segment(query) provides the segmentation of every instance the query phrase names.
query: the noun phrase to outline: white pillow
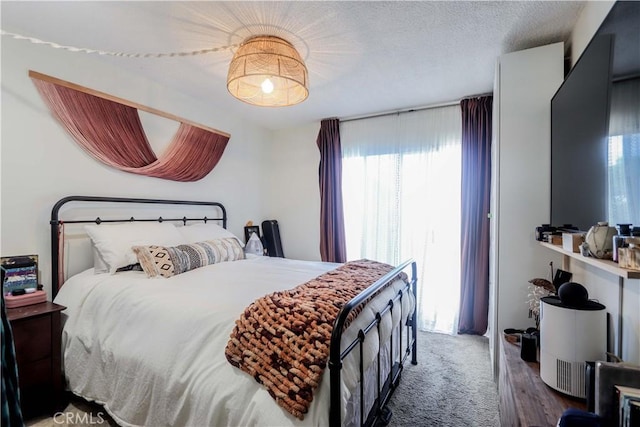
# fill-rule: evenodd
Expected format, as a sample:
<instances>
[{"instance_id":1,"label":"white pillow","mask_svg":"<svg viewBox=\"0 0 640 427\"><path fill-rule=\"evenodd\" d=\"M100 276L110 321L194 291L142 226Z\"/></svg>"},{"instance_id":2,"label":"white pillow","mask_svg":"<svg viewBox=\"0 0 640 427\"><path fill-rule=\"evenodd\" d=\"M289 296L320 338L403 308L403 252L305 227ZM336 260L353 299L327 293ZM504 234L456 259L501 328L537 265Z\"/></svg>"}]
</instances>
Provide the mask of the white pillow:
<instances>
[{"instance_id":1,"label":"white pillow","mask_svg":"<svg viewBox=\"0 0 640 427\"><path fill-rule=\"evenodd\" d=\"M235 238L243 248L244 246L241 240L237 238L234 234L215 223L196 223L194 224L176 228L182 236L183 242L189 244L204 241L228 238Z\"/></svg>"},{"instance_id":2,"label":"white pillow","mask_svg":"<svg viewBox=\"0 0 640 427\"><path fill-rule=\"evenodd\" d=\"M159 223L129 222L131 223L113 224L87 225L85 228L95 247L99 256L107 266L110 273L114 274L118 268L124 267L138 262L132 247L142 245L153 245L174 246L184 242L182 235L172 223Z\"/></svg>"},{"instance_id":3,"label":"white pillow","mask_svg":"<svg viewBox=\"0 0 640 427\"><path fill-rule=\"evenodd\" d=\"M109 272L109 268L105 261L103 259L95 245L92 244L94 271L95 274L107 273Z\"/></svg>"}]
</instances>

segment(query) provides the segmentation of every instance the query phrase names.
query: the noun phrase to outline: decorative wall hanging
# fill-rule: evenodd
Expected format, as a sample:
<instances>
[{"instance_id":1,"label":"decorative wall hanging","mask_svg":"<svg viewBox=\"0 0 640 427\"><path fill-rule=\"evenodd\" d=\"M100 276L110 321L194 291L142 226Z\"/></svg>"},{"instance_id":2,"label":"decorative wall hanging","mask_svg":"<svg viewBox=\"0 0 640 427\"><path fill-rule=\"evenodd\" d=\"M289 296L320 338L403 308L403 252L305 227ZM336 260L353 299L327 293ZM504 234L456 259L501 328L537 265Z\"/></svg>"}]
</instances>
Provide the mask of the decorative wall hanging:
<instances>
[{"instance_id":1,"label":"decorative wall hanging","mask_svg":"<svg viewBox=\"0 0 640 427\"><path fill-rule=\"evenodd\" d=\"M83 149L94 158L105 164L126 172L176 181L189 182L200 180L214 168L222 156L230 137L228 133L204 126L158 110L33 71L28 72L43 99L55 117ZM149 143L141 123L138 111L139 110L180 122L179 127L171 142L161 156L156 156Z\"/></svg>"}]
</instances>

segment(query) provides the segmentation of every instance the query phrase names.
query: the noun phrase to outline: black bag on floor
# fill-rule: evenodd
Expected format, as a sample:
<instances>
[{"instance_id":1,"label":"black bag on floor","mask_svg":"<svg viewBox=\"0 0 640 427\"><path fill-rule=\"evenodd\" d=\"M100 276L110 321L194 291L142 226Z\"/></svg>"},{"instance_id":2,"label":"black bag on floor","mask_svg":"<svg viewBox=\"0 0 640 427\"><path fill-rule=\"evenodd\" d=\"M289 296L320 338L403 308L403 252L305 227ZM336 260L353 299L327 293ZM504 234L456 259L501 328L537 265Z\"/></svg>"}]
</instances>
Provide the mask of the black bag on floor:
<instances>
[{"instance_id":1,"label":"black bag on floor","mask_svg":"<svg viewBox=\"0 0 640 427\"><path fill-rule=\"evenodd\" d=\"M285 257L283 251L280 235L278 224L277 220L267 220L262 222L262 230L264 241L264 245L267 251L268 256L273 257Z\"/></svg>"}]
</instances>

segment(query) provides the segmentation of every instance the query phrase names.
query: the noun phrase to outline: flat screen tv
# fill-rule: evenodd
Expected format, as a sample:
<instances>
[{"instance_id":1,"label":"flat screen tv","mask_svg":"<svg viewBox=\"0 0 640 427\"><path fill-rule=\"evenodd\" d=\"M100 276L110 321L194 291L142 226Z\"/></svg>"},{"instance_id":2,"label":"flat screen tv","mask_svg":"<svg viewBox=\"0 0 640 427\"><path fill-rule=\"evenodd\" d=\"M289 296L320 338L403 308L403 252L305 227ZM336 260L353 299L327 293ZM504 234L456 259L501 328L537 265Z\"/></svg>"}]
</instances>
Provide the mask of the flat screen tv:
<instances>
[{"instance_id":1,"label":"flat screen tv","mask_svg":"<svg viewBox=\"0 0 640 427\"><path fill-rule=\"evenodd\" d=\"M553 98L551 104L551 223L555 225L572 224L583 231L600 221L607 221L612 225L624 223L640 226L640 24L640 2L617 2Z\"/></svg>"}]
</instances>

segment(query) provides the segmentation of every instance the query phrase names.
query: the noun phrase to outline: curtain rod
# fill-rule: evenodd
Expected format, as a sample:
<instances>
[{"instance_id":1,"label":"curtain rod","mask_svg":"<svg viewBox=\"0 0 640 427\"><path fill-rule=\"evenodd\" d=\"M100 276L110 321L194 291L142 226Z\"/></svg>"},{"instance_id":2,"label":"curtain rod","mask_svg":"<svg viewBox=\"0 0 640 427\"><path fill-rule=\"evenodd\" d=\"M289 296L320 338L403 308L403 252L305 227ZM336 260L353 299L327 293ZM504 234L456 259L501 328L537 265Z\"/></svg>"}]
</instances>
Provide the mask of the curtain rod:
<instances>
[{"instance_id":1,"label":"curtain rod","mask_svg":"<svg viewBox=\"0 0 640 427\"><path fill-rule=\"evenodd\" d=\"M445 102L443 103L405 109L401 110L393 111L382 112L368 115L360 116L356 116L343 119L339 119L341 123L361 120L387 116L392 115L397 115L403 113L415 112L420 111L451 106L457 105L464 99L469 99L492 95L494 93L484 93L486 94L475 95L467 97L462 98L456 101Z\"/></svg>"},{"instance_id":2,"label":"curtain rod","mask_svg":"<svg viewBox=\"0 0 640 427\"><path fill-rule=\"evenodd\" d=\"M31 70L29 70L28 74L30 78L40 80L64 87L113 102L117 103L165 118L199 128L215 134L230 138L230 134L168 113L131 101L73 83L63 80Z\"/></svg>"}]
</instances>

